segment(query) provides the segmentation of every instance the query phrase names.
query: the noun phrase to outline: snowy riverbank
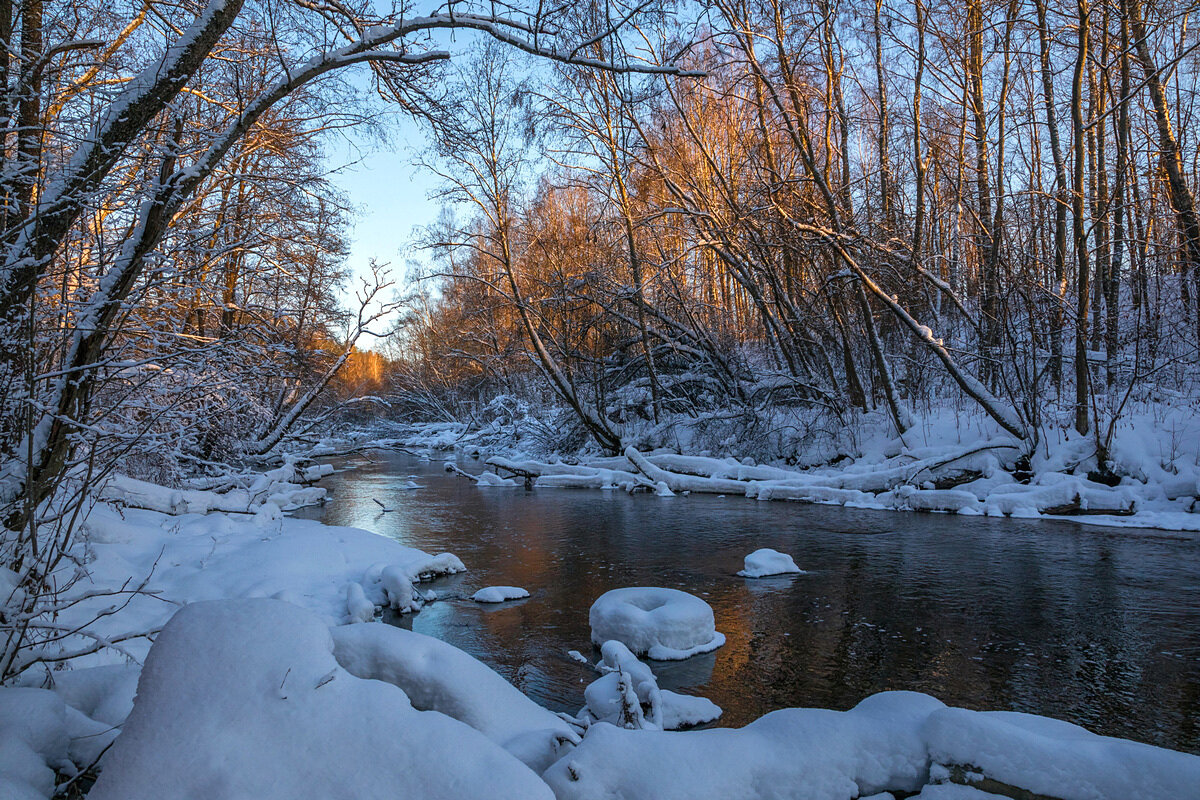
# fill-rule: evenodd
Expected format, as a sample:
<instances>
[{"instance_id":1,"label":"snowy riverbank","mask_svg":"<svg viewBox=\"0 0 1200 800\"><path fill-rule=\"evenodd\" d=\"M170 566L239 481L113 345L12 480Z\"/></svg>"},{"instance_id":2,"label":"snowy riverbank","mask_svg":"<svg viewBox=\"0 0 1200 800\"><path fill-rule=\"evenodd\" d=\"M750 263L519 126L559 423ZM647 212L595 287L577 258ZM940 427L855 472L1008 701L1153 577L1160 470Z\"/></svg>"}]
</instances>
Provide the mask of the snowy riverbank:
<instances>
[{"instance_id":1,"label":"snowy riverbank","mask_svg":"<svg viewBox=\"0 0 1200 800\"><path fill-rule=\"evenodd\" d=\"M698 443L687 427L672 427L672 436L644 432L622 455L606 457L585 452L549 455L527 436L529 420L502 418L474 428L458 423L430 423L407 426L391 443L431 453L456 449L481 458L486 464L483 480L501 486L505 478L537 488L619 489L668 495L699 492L771 500L842 505L855 508L1073 520L1094 525L1185 532L1200 532L1200 410L1185 402L1159 404L1127 415L1113 430L1106 463L1099 463L1095 438L1078 436L1067 428L1047 429L1037 445L1019 442L986 420L928 416L902 437L890 434L884 424L866 428L855 440L832 452L828 441L814 447L803 461L812 466L760 463L753 455L721 456L686 446ZM727 440L724 452L739 452L739 442ZM673 447L656 446L669 437Z\"/></svg>"}]
</instances>

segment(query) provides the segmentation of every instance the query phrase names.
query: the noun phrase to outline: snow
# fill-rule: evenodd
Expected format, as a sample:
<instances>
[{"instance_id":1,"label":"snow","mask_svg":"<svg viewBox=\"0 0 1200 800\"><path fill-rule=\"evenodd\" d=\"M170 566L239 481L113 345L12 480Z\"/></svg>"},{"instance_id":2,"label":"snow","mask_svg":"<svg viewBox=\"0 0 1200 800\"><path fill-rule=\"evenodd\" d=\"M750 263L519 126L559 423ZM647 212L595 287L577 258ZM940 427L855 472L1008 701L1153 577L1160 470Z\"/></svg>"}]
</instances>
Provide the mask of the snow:
<instances>
[{"instance_id":1,"label":"snow","mask_svg":"<svg viewBox=\"0 0 1200 800\"><path fill-rule=\"evenodd\" d=\"M55 785L55 768L70 771L74 769L68 757L67 707L62 699L50 691L31 688L0 688L0 794L6 798L47 798L53 793Z\"/></svg>"},{"instance_id":2,"label":"snow","mask_svg":"<svg viewBox=\"0 0 1200 800\"><path fill-rule=\"evenodd\" d=\"M634 729L669 730L706 723L718 719L722 712L719 706L704 698L680 694L660 689L651 668L642 662L621 642L612 640L601 645L602 658L596 669L604 674L585 689L585 706L578 715L588 725L601 721Z\"/></svg>"},{"instance_id":3,"label":"snow","mask_svg":"<svg viewBox=\"0 0 1200 800\"><path fill-rule=\"evenodd\" d=\"M559 717L537 705L487 666L453 646L428 636L384 624L367 624L332 628L334 655L341 666L354 676L386 682L403 690L416 709L444 714L470 726L539 772L555 760L564 743L579 741L573 729Z\"/></svg>"},{"instance_id":4,"label":"snow","mask_svg":"<svg viewBox=\"0 0 1200 800\"><path fill-rule=\"evenodd\" d=\"M791 556L769 548L761 548L746 556L744 560L744 569L736 573L740 576L751 578L756 578L784 574L803 574L803 570L798 567Z\"/></svg>"},{"instance_id":5,"label":"snow","mask_svg":"<svg viewBox=\"0 0 1200 800\"><path fill-rule=\"evenodd\" d=\"M511 600L526 598L530 596L529 592L522 588L510 586L493 586L481 589L474 593L471 599L478 603L499 603Z\"/></svg>"},{"instance_id":6,"label":"snow","mask_svg":"<svg viewBox=\"0 0 1200 800\"><path fill-rule=\"evenodd\" d=\"M742 728L676 732L622 729L602 721L589 728L582 743L552 766L543 776L561 800L599 800L603 798L654 798L658 800L691 800L701 797L719 797L723 800L758 800L764 797L789 797L807 800L845 800L886 790L915 791L927 783L928 759L920 728L930 712L943 706L935 699L911 692L875 694L847 713L817 709L788 709L770 713Z\"/></svg>"},{"instance_id":7,"label":"snow","mask_svg":"<svg viewBox=\"0 0 1200 800\"><path fill-rule=\"evenodd\" d=\"M420 604L410 584L431 577L464 571L464 564L452 554L431 555L366 530L329 526L313 521L282 517L266 522L259 516L216 514L171 516L157 512L100 505L92 509L72 554L88 563L90 575L69 589L68 598L82 597L83 593L115 589L131 581L147 580L143 593L128 599L128 604L103 620L103 627L87 629L110 637L128 632L154 632L181 606L191 602L229 598L281 596L316 613L331 624L370 619L376 607L391 605L410 611ZM58 622L68 626L83 625L118 598L102 595L83 599L60 615ZM123 651L89 656L82 667L143 658L149 646L148 638L124 642ZM69 639L63 646L77 645Z\"/></svg>"},{"instance_id":8,"label":"snow","mask_svg":"<svg viewBox=\"0 0 1200 800\"><path fill-rule=\"evenodd\" d=\"M291 510L324 502L327 489L302 485L327 473L322 465L306 468L298 467L294 461L288 461L283 466L255 476L241 486L235 477L222 487L225 491L202 488L172 489L119 474L110 476L99 488L99 498L125 506L171 514L203 514L213 511L252 513L275 507L275 516L281 510Z\"/></svg>"},{"instance_id":9,"label":"snow","mask_svg":"<svg viewBox=\"0 0 1200 800\"><path fill-rule=\"evenodd\" d=\"M970 766L971 771L1030 792L1068 800L1092 800L1097 797L1130 800L1195 797L1200 783L1200 757L1169 751L1138 743L1096 735L1080 727L1062 721L1015 712L978 712L948 707L931 714L924 727L930 753L935 764Z\"/></svg>"},{"instance_id":10,"label":"snow","mask_svg":"<svg viewBox=\"0 0 1200 800\"><path fill-rule=\"evenodd\" d=\"M592 641L599 646L612 639L621 642L637 655L647 654L653 660L680 660L717 649L725 643L725 637L716 631L712 608L698 597L675 589L651 587L628 587L608 591L594 602L589 613Z\"/></svg>"},{"instance_id":11,"label":"snow","mask_svg":"<svg viewBox=\"0 0 1200 800\"><path fill-rule=\"evenodd\" d=\"M452 799L508 797L550 800L552 794L530 769L472 727L439 712L416 710L403 690L384 681L358 678L336 663L330 631L317 615L281 601L262 599L191 604L178 612L162 632L143 669L134 709L105 760L103 770L89 796L93 800L127 800L168 797L219 797L294 800L298 798L414 796Z\"/></svg>"},{"instance_id":12,"label":"snow","mask_svg":"<svg viewBox=\"0 0 1200 800\"><path fill-rule=\"evenodd\" d=\"M75 775L108 748L94 798L407 796L573 798L787 797L848 800L885 792L931 800L987 800L986 791L943 781L978 777L1063 800L1122 800L1193 796L1200 781L1200 757L1096 735L1064 722L1024 714L955 710L926 695L895 691L868 697L852 710L784 709L736 730L675 731L717 719L721 710L707 699L660 690L651 660L683 658L721 646L712 610L702 599L671 588L617 588L597 598L589 615L601 675L582 689L583 710L575 721L541 708L483 663L443 641L372 621L380 605L411 613L433 598L413 585L422 579L465 569L453 554L431 555L370 532L287 518L274 498L273 481L250 514L184 513L168 492L164 512L137 509L127 502L95 507L67 561L86 563L92 574L69 590L59 623L79 626L104 609L130 602L88 629L107 641L126 631L149 634L74 661L74 669L25 675L51 688L0 688L0 797L48 799L58 776ZM1049 447L1037 457L1039 470L1029 485L1015 483L992 453L971 453L978 446L909 448L887 444L847 468L790 472L723 459L637 453L661 475L669 467L690 482L739 480L750 497L777 492L869 501L880 507L1035 515L1068 502L1089 510L1136 506L1135 521L1147 513L1188 517L1198 470L1180 462L1167 472L1157 454L1137 462L1149 481L1109 487L1068 472L1088 456L1075 440ZM764 548L747 556L744 573L780 565L799 572L791 556ZM929 488L927 482L965 465L983 476L948 489ZM147 577L146 593L130 598L86 594L119 588L131 576ZM524 589L498 586L479 590L508 599ZM222 493L210 485L180 491L225 494L248 488L240 484ZM1118 449L1133 465L1131 438L1125 434ZM13 574L0 569L0 593L11 590ZM845 487L850 484L890 488L875 494ZM144 495L161 502L164 490L155 486ZM628 473L648 488L651 476ZM587 469L619 472L612 463Z\"/></svg>"},{"instance_id":13,"label":"snow","mask_svg":"<svg viewBox=\"0 0 1200 800\"><path fill-rule=\"evenodd\" d=\"M914 796L911 800L1008 800L1005 796L985 792L975 788L959 784L931 784L924 787L920 793ZM866 798L862 800L870 800Z\"/></svg>"},{"instance_id":14,"label":"snow","mask_svg":"<svg viewBox=\"0 0 1200 800\"><path fill-rule=\"evenodd\" d=\"M513 487L518 485L516 481L508 478L503 478L495 473L486 471L477 475L476 485L482 487Z\"/></svg>"}]
</instances>

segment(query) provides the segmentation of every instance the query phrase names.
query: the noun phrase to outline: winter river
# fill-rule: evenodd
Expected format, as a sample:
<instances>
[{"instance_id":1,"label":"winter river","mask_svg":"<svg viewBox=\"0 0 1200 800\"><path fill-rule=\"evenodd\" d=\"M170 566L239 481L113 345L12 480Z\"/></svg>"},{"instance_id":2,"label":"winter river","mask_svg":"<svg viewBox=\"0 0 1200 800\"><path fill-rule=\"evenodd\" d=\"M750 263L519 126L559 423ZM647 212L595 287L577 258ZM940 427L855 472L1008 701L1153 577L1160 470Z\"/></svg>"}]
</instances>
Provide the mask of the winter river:
<instances>
[{"instance_id":1,"label":"winter river","mask_svg":"<svg viewBox=\"0 0 1200 800\"><path fill-rule=\"evenodd\" d=\"M1099 732L1200 754L1200 540L1195 535L1085 527L1074 524L871 511L699 495L669 498L589 490L480 488L433 463L398 454L377 454L377 461L323 480L331 495L325 508L302 511L306 517L373 530L432 553L450 551L463 559L469 572L427 584L444 599L395 622L453 643L491 665L531 697L553 710L579 711L584 686L596 676L567 655L572 648L592 657L587 613L594 598L614 587L646 585L681 588L708 600L728 644L713 653L680 662L651 662L661 687L706 696L725 709L719 724L736 728L777 707L810 706L847 709L868 694L888 689L918 689L959 707L1026 711L1065 719ZM762 546L789 553L808 574L754 580L737 577L744 555ZM531 598L497 606L481 606L469 600L476 588L509 584L529 590ZM483 465L466 459L461 466L477 473ZM382 514L376 500L395 510Z\"/></svg>"}]
</instances>

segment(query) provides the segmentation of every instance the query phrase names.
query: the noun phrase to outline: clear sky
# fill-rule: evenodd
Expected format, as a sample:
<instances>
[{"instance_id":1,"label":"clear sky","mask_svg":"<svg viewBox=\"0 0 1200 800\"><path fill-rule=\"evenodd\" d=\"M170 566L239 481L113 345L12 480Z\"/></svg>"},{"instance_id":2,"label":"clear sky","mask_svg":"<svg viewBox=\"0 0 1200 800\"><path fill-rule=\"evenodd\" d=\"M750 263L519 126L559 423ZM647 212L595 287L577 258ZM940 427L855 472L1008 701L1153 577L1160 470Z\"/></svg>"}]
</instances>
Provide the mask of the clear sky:
<instances>
[{"instance_id":1,"label":"clear sky","mask_svg":"<svg viewBox=\"0 0 1200 800\"><path fill-rule=\"evenodd\" d=\"M410 248L415 228L435 221L439 211L438 204L428 199L429 192L436 187L436 179L423 169L413 164L414 158L425 146L425 133L420 123L405 118L400 119L387 143L370 145L371 149L355 152L349 148L331 156L335 164L357 161L334 174L333 183L344 191L358 211L353 223L350 263L355 270L365 269L370 257L382 263L390 263L397 277L403 276L405 260L421 256Z\"/></svg>"},{"instance_id":2,"label":"clear sky","mask_svg":"<svg viewBox=\"0 0 1200 800\"><path fill-rule=\"evenodd\" d=\"M437 186L436 178L412 162L426 145L425 130L420 123L408 118L398 118L385 144L349 144L330 154L331 167L353 162L333 175L333 183L345 192L357 211L350 234L352 243L348 263L355 274L364 274L372 257L381 264L389 264L393 278L402 287L408 260L424 260L422 254L413 247L416 229L436 221L441 206L427 196ZM370 339L359 345L371 348Z\"/></svg>"}]
</instances>

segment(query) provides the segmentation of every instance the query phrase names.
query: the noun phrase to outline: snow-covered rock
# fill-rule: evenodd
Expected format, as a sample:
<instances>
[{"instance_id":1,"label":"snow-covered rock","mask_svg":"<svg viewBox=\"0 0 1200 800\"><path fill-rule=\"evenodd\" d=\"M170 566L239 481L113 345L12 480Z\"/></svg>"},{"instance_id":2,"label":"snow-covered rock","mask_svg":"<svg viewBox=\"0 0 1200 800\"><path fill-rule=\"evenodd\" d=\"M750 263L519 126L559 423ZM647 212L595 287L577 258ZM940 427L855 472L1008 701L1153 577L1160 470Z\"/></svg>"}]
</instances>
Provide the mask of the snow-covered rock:
<instances>
[{"instance_id":1,"label":"snow-covered rock","mask_svg":"<svg viewBox=\"0 0 1200 800\"><path fill-rule=\"evenodd\" d=\"M711 607L698 597L675 589L652 587L630 587L608 591L594 602L589 613L592 641L599 646L612 639L623 643L636 655L646 655L655 660L679 660L716 649L725 643L724 635L717 632Z\"/></svg>"},{"instance_id":2,"label":"snow-covered rock","mask_svg":"<svg viewBox=\"0 0 1200 800\"><path fill-rule=\"evenodd\" d=\"M744 577L753 578L784 574L803 574L803 570L798 567L790 555L768 548L762 548L744 557L744 569L740 570L737 574Z\"/></svg>"},{"instance_id":3,"label":"snow-covered rock","mask_svg":"<svg viewBox=\"0 0 1200 800\"><path fill-rule=\"evenodd\" d=\"M526 590L520 587L506 586L491 586L479 590L473 594L471 599L478 603L499 603L511 600L527 598L531 594Z\"/></svg>"},{"instance_id":4,"label":"snow-covered rock","mask_svg":"<svg viewBox=\"0 0 1200 800\"><path fill-rule=\"evenodd\" d=\"M399 686L417 710L441 712L468 725L503 747L539 773L559 756L564 744L579 741L573 729L559 717L528 698L497 673L468 654L440 640L390 625L372 624L336 627L332 629L334 656L342 667L359 678L378 680Z\"/></svg>"},{"instance_id":5,"label":"snow-covered rock","mask_svg":"<svg viewBox=\"0 0 1200 800\"><path fill-rule=\"evenodd\" d=\"M175 797L253 798L260 800L347 797L487 798L550 799L553 795L531 770L478 731L441 713L416 711L403 691L387 682L357 678L335 662L330 631L318 616L285 602L266 599L196 603L181 609L162 632L145 663L133 711L107 757L101 775L89 795L90 800L126 800Z\"/></svg>"}]
</instances>

